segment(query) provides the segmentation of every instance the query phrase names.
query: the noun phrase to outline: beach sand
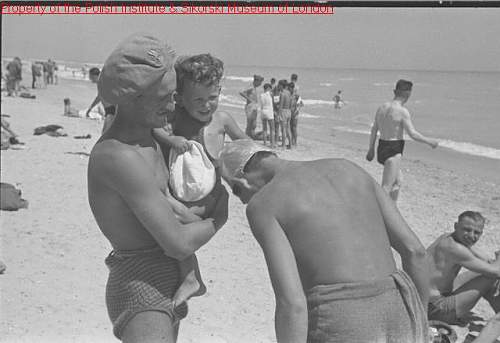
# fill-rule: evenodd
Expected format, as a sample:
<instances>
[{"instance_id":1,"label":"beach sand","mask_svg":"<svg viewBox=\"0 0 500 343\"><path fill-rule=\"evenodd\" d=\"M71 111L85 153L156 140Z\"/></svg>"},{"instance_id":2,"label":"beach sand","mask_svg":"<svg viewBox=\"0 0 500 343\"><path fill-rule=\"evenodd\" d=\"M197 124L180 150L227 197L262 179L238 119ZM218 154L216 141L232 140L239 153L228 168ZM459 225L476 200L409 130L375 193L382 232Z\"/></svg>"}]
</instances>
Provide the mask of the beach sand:
<instances>
[{"instance_id":1,"label":"beach sand","mask_svg":"<svg viewBox=\"0 0 500 343\"><path fill-rule=\"evenodd\" d=\"M98 229L87 202L86 172L89 152L100 134L102 123L97 120L63 117L63 99L69 96L74 107L84 109L94 98L97 89L90 82L61 79L59 85L33 91L37 99L8 98L2 92L2 113L10 115L11 127L26 144L24 149L1 151L1 181L19 185L30 208L13 212L1 212L1 245L0 258L8 267L1 276L0 342L115 342L105 307L104 294L107 275L104 259L110 251L110 246ZM222 230L197 253L202 274L209 291L205 296L190 301L190 314L181 324L179 342L239 342L275 342L274 325L274 298L263 256L248 227L243 205L231 195L229 220ZM500 245L500 182L463 169L459 163L435 163L423 155L434 153L429 149L416 159L409 151L403 163L404 184L398 205L402 214L426 246L443 233L451 230L458 214L467 209L480 210L489 220L478 246L491 255ZM331 157L346 158L362 166L377 180L381 179L382 167L375 162L369 163L364 159L368 137L334 133L329 137L314 137L314 128L305 120L300 125L299 149L280 153L283 158L302 160ZM49 124L62 124L69 137L33 136L34 127ZM474 311L485 319L494 314L482 300ZM229 109L240 125L244 125L243 110ZM91 134L92 139L78 140L72 136ZM456 328L462 341L468 329ZM26 74L23 84L27 85L29 78ZM475 168L484 168L480 162Z\"/></svg>"}]
</instances>

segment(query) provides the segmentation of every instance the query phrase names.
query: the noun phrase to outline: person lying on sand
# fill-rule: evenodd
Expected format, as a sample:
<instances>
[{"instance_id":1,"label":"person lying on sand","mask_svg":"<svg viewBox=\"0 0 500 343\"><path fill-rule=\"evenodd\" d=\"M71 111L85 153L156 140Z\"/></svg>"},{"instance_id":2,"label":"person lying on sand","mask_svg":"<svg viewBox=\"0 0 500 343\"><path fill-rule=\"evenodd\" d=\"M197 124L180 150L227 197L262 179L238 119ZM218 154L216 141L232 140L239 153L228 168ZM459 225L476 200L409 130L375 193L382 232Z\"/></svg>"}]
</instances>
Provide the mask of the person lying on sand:
<instances>
[{"instance_id":1,"label":"person lying on sand","mask_svg":"<svg viewBox=\"0 0 500 343\"><path fill-rule=\"evenodd\" d=\"M226 144L221 152L222 174L236 196L247 205L246 214L252 232L263 250L276 299L275 324L277 341L289 343L364 342L425 342L428 338L428 326L426 312L428 293L428 270L425 249L415 234L407 224L390 198L368 173L353 163L343 159L324 159L304 162L280 159L274 152L249 140L237 140ZM397 269L391 247L401 255L404 271Z\"/></svg>"},{"instance_id":2,"label":"person lying on sand","mask_svg":"<svg viewBox=\"0 0 500 343\"><path fill-rule=\"evenodd\" d=\"M212 238L227 220L227 209L228 195L223 187L210 215L206 215L201 208L196 214L185 207L171 206L168 188L168 173L160 150L152 135L152 129L165 127L168 113L173 110L173 97L176 87L176 76L173 67L176 52L153 36L136 34L122 41L106 60L98 84L99 96L109 103L117 104L117 114L110 127L97 142L90 155L88 169L88 193L90 206L99 228L110 242L113 250L105 261L109 269L109 276L106 287L106 302L114 333L117 338L127 342L176 342L179 325L179 321L187 315L187 306L185 302L178 306L172 301L180 283L179 260L184 260Z\"/></svg>"},{"instance_id":3,"label":"person lying on sand","mask_svg":"<svg viewBox=\"0 0 500 343\"><path fill-rule=\"evenodd\" d=\"M478 212L472 211L465 211L458 216L458 220L454 225L454 231L442 235L427 248L430 265L430 300L428 310L428 316L430 320L439 320L451 324L461 323L461 318L465 316L477 303L482 298L486 299L496 313L500 312L500 297L498 293L500 281L500 250L495 253L496 259L490 259L483 253L477 250L474 246L482 235L485 222L485 218ZM466 282L454 289L454 282L459 272L463 267L470 271L465 274Z\"/></svg>"}]
</instances>

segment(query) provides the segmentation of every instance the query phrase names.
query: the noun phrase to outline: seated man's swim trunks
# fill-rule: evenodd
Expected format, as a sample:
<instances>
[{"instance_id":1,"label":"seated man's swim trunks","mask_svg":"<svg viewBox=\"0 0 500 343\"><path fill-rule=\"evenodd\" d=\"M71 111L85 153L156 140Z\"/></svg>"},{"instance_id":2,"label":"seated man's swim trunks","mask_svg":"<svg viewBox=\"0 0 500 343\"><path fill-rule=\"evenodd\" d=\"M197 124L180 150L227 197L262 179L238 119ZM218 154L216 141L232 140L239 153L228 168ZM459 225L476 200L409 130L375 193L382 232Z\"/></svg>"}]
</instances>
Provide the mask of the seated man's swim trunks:
<instances>
[{"instance_id":1,"label":"seated man's swim trunks","mask_svg":"<svg viewBox=\"0 0 500 343\"><path fill-rule=\"evenodd\" d=\"M428 324L425 309L421 302L415 286L407 274L402 271L398 271L386 278L372 281L315 286L306 292L308 307L308 343L344 343L348 342L419 343L428 343Z\"/></svg>"},{"instance_id":2,"label":"seated man's swim trunks","mask_svg":"<svg viewBox=\"0 0 500 343\"><path fill-rule=\"evenodd\" d=\"M428 316L429 320L438 320L450 324L456 324L460 321L456 313L456 299L454 295L443 295L429 300L428 311Z\"/></svg>"},{"instance_id":3,"label":"seated man's swim trunks","mask_svg":"<svg viewBox=\"0 0 500 343\"><path fill-rule=\"evenodd\" d=\"M161 247L154 247L150 249L119 251L112 251L105 261L110 271L106 287L106 303L109 316L113 324L113 333L120 340L124 329L128 323L136 314L147 311L157 311L165 313L171 318L173 324L187 316L187 305L184 303L174 308L172 299L180 284L178 261L165 255Z\"/></svg>"},{"instance_id":4,"label":"seated man's swim trunks","mask_svg":"<svg viewBox=\"0 0 500 343\"><path fill-rule=\"evenodd\" d=\"M377 160L380 164L384 165L385 161L390 158L398 154L403 154L404 147L405 141L403 140L385 140L379 139L377 150Z\"/></svg>"}]
</instances>

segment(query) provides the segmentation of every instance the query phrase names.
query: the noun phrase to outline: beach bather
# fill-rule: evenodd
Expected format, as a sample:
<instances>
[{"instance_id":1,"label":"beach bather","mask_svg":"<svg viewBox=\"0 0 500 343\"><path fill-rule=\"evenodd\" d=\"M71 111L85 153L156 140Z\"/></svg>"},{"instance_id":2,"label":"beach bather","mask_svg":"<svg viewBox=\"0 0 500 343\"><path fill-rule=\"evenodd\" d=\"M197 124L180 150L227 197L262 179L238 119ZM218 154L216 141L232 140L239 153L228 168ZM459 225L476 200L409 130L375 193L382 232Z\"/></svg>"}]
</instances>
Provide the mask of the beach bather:
<instances>
[{"instance_id":1,"label":"beach bather","mask_svg":"<svg viewBox=\"0 0 500 343\"><path fill-rule=\"evenodd\" d=\"M411 94L412 88L412 82L402 79L397 81L394 93L394 99L378 108L372 127L366 160L370 161L374 158L375 150L375 144L378 132L380 131L380 137L377 149L377 161L384 166L382 181L381 186L390 196L396 202L398 198L402 180L401 165L401 160L404 149L404 132L406 131L413 140L427 144L434 148L438 147L438 141L434 139L428 138L419 133L414 127L408 110L403 106L408 100Z\"/></svg>"},{"instance_id":2,"label":"beach bather","mask_svg":"<svg viewBox=\"0 0 500 343\"><path fill-rule=\"evenodd\" d=\"M245 110L247 121L245 132L250 138L255 139L256 135L255 130L256 130L258 114L261 107L260 102L260 95L262 92L261 86L264 79L261 75L254 75L252 87L245 90L239 93L246 101Z\"/></svg>"},{"instance_id":3,"label":"beach bather","mask_svg":"<svg viewBox=\"0 0 500 343\"><path fill-rule=\"evenodd\" d=\"M425 249L400 214L394 203L377 183L360 167L344 159L326 159L310 161L292 161L280 159L274 152L249 140L239 140L225 144L221 154L223 176L243 203L247 204L246 213L251 230L263 250L276 300L275 323L277 341L289 343L300 342L318 343L335 342L427 342L428 334L426 311L428 288L428 273ZM398 270L391 251L392 246L402 257L403 270Z\"/></svg>"},{"instance_id":4,"label":"beach bather","mask_svg":"<svg viewBox=\"0 0 500 343\"><path fill-rule=\"evenodd\" d=\"M86 118L91 118L91 114L94 107L100 103L101 103L104 108L104 122L102 132L103 133L110 127L115 115L116 111L116 106L108 103L97 94L96 97L88 108L85 114ZM99 78L100 72L99 68L94 67L89 70L89 78L92 83L97 83Z\"/></svg>"},{"instance_id":5,"label":"beach bather","mask_svg":"<svg viewBox=\"0 0 500 343\"><path fill-rule=\"evenodd\" d=\"M428 310L429 319L443 321L450 324L461 323L463 318L477 303L482 298L486 299L496 314L500 312L500 258L500 251L495 252L497 256L493 259L477 249L474 246L482 235L485 221L484 217L479 212L471 211L465 211L459 215L458 220L454 225L454 231L442 235L427 248L431 268L430 289L430 300ZM463 267L469 271L462 276L466 281L457 287L453 287L458 274Z\"/></svg>"},{"instance_id":6,"label":"beach bather","mask_svg":"<svg viewBox=\"0 0 500 343\"><path fill-rule=\"evenodd\" d=\"M176 87L176 76L173 68L175 53L171 48L152 36L135 34L121 42L106 60L98 84L99 96L107 102L118 105L115 119L93 148L89 159L88 172L88 193L90 206L99 228L112 245L113 250L106 259L109 275L106 287L106 303L115 336L125 342L176 342L179 322L187 313L186 303L176 306L172 298L180 285L179 260L185 259L210 240L227 220L227 192L221 188L210 218L203 219L185 207L179 208L171 205L168 189L168 173L159 147L153 138L151 130L165 126L168 113L173 110L173 97Z\"/></svg>"},{"instance_id":7,"label":"beach bather","mask_svg":"<svg viewBox=\"0 0 500 343\"><path fill-rule=\"evenodd\" d=\"M248 138L228 112L217 111L224 69L222 60L208 54L200 54L179 58L175 65L177 81L176 109L170 123L172 131L172 136L167 132L168 128L154 129L154 134L162 149L170 170L170 190L174 197L188 207L203 206L206 210L202 217L209 215L221 186L218 159L227 134L232 139ZM205 286L202 282L195 254L181 263L181 278L183 282L174 297L175 303L180 304L187 300L192 296L205 294Z\"/></svg>"}]
</instances>

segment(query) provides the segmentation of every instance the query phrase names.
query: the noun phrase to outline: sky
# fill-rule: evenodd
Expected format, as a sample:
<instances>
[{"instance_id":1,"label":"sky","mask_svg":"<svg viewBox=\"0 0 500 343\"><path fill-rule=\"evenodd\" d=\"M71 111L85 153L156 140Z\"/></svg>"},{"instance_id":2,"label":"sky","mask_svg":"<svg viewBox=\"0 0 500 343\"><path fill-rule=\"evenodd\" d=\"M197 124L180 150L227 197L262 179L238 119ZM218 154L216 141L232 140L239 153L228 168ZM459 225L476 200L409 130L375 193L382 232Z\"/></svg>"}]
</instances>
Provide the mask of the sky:
<instances>
[{"instance_id":1,"label":"sky","mask_svg":"<svg viewBox=\"0 0 500 343\"><path fill-rule=\"evenodd\" d=\"M334 15L90 15L2 15L2 56L18 56L22 58L33 58L102 63L119 41L135 32L147 32L167 41L181 54L188 54L209 52L220 58L228 65L380 69L459 71L500 71L500 45L497 40L500 33L500 8L336 8Z\"/></svg>"}]
</instances>

